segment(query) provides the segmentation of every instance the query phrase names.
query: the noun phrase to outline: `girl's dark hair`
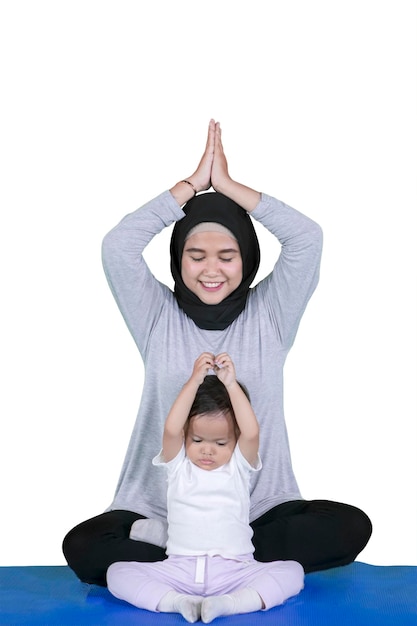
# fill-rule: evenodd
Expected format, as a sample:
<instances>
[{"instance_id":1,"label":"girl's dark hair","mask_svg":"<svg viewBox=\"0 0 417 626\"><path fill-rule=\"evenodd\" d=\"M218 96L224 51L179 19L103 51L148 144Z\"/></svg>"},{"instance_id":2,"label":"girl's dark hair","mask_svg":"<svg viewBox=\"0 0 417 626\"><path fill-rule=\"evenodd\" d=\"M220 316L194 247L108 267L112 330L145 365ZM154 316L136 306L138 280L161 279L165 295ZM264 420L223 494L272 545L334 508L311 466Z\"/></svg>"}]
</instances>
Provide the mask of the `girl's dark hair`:
<instances>
[{"instance_id":1,"label":"girl's dark hair","mask_svg":"<svg viewBox=\"0 0 417 626\"><path fill-rule=\"evenodd\" d=\"M207 375L198 389L188 417L185 429L187 433L191 418L197 415L214 414L223 414L230 413L234 423L236 432L239 432L234 411L226 388L216 375ZM250 396L245 386L238 381L238 383L250 402Z\"/></svg>"}]
</instances>

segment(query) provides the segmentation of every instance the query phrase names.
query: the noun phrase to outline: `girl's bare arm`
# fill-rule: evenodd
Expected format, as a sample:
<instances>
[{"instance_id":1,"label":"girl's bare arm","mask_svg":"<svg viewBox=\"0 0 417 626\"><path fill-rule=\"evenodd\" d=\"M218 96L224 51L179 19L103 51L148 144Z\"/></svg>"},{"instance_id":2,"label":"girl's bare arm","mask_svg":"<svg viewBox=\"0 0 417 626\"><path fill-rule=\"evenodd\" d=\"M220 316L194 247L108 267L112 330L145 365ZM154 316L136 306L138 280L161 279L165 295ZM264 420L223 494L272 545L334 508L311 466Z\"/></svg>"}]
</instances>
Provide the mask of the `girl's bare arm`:
<instances>
[{"instance_id":1,"label":"girl's bare arm","mask_svg":"<svg viewBox=\"0 0 417 626\"><path fill-rule=\"evenodd\" d=\"M239 443L239 447L243 455L252 466L256 466L258 457L259 443L259 425L256 416L248 399L236 379L234 365L230 357L227 353L222 353L215 358L215 365L214 369L218 377L223 383L227 389L240 431Z\"/></svg>"},{"instance_id":2,"label":"girl's bare arm","mask_svg":"<svg viewBox=\"0 0 417 626\"><path fill-rule=\"evenodd\" d=\"M214 366L214 355L207 352L199 356L194 365L193 373L190 378L184 385L173 404L167 417L165 423L163 435L162 451L164 461L168 462L176 456L181 448L184 438L184 427L197 392L198 388L203 381L209 369Z\"/></svg>"}]
</instances>

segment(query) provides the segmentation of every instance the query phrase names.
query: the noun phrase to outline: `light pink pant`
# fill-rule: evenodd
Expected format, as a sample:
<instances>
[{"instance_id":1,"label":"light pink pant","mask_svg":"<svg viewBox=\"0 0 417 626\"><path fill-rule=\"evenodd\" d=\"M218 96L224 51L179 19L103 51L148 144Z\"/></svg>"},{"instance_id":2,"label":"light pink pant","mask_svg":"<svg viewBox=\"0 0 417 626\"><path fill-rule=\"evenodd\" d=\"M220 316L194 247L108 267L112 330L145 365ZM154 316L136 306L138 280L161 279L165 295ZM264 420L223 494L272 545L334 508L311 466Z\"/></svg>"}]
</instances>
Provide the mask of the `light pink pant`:
<instances>
[{"instance_id":1,"label":"light pink pant","mask_svg":"<svg viewBox=\"0 0 417 626\"><path fill-rule=\"evenodd\" d=\"M183 556L169 556L167 560L152 563L134 562L117 562L111 565L107 572L107 582L110 592L116 597L144 609L156 611L160 600L168 591L173 590L189 595L208 596L227 594L245 587L250 587L256 590L263 600L266 609L281 604L288 598L299 593L304 585L304 572L301 565L294 561L279 561L267 563L256 562L251 554L239 558L239 561L216 556L187 557Z\"/></svg>"}]
</instances>

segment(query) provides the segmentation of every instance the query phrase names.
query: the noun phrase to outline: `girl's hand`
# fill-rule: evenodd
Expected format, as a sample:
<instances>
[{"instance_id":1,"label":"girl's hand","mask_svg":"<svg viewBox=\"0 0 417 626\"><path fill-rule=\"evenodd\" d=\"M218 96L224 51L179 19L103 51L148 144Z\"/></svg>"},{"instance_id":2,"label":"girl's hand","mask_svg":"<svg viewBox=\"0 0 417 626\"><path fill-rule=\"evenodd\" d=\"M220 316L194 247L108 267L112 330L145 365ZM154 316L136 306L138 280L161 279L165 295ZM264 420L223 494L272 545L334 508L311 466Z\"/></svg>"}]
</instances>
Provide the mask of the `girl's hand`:
<instances>
[{"instance_id":1,"label":"girl's hand","mask_svg":"<svg viewBox=\"0 0 417 626\"><path fill-rule=\"evenodd\" d=\"M198 386L202 384L209 370L214 368L215 364L215 358L213 354L206 352L200 355L195 362L192 374L189 380L193 382Z\"/></svg>"},{"instance_id":2,"label":"girl's hand","mask_svg":"<svg viewBox=\"0 0 417 626\"><path fill-rule=\"evenodd\" d=\"M236 377L234 365L230 357L227 353L222 353L215 357L213 369L220 381L224 384L226 388L230 386L236 382Z\"/></svg>"}]
</instances>

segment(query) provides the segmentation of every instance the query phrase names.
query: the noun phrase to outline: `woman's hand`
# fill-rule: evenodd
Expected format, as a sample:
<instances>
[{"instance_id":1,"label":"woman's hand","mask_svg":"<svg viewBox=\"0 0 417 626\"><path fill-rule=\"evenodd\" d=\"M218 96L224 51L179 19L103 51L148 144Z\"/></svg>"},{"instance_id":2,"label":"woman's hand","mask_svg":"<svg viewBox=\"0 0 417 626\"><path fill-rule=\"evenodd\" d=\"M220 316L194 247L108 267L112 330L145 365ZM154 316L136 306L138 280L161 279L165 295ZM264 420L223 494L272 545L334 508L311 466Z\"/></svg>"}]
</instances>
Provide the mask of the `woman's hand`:
<instances>
[{"instance_id":1,"label":"woman's hand","mask_svg":"<svg viewBox=\"0 0 417 626\"><path fill-rule=\"evenodd\" d=\"M215 125L214 148L214 155L211 174L211 182L215 191L223 194L235 202L250 213L257 205L262 197L260 193L246 186L239 183L230 177L228 170L228 163L224 152L221 135L220 123L218 121Z\"/></svg>"},{"instance_id":2,"label":"woman's hand","mask_svg":"<svg viewBox=\"0 0 417 626\"><path fill-rule=\"evenodd\" d=\"M212 186L215 191L223 194L235 202L248 212L252 211L260 201L260 193L233 180L229 175L227 162L222 143L220 123L210 119L205 150L195 172L185 180L189 182L180 181L169 190L180 206L184 204L200 191L206 191Z\"/></svg>"},{"instance_id":3,"label":"woman's hand","mask_svg":"<svg viewBox=\"0 0 417 626\"><path fill-rule=\"evenodd\" d=\"M189 182L179 181L170 191L181 207L184 204L194 196L197 192L208 190L211 185L211 176L215 145L215 121L211 118L209 125L206 146L203 154L195 172L185 180Z\"/></svg>"},{"instance_id":4,"label":"woman's hand","mask_svg":"<svg viewBox=\"0 0 417 626\"><path fill-rule=\"evenodd\" d=\"M198 192L208 190L212 184L211 180L213 159L214 159L215 147L215 133L217 124L212 118L209 123L208 133L205 150L196 170L187 180L191 183Z\"/></svg>"},{"instance_id":5,"label":"woman's hand","mask_svg":"<svg viewBox=\"0 0 417 626\"><path fill-rule=\"evenodd\" d=\"M224 151L221 136L221 129L220 124L218 121L215 125L214 134L214 155L211 172L211 183L215 191L219 191L226 188L228 183L231 179L229 174L227 160Z\"/></svg>"}]
</instances>

